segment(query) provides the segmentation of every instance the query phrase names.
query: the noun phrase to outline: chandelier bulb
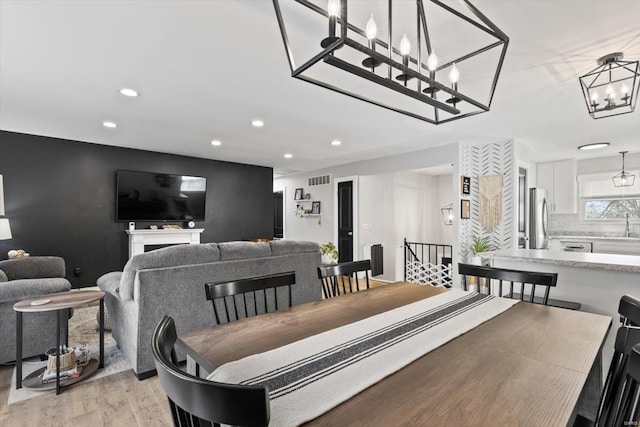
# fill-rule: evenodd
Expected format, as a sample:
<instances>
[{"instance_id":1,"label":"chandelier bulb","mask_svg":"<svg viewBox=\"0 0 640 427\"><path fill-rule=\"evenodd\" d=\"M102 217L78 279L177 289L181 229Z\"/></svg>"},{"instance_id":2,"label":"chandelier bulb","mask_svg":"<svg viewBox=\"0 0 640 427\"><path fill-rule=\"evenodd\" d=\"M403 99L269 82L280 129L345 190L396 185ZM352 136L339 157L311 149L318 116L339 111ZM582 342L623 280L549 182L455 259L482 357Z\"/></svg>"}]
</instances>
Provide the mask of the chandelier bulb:
<instances>
[{"instance_id":1,"label":"chandelier bulb","mask_svg":"<svg viewBox=\"0 0 640 427\"><path fill-rule=\"evenodd\" d=\"M606 97L611 99L612 98L616 95L615 94L613 87L611 83L610 82L606 89Z\"/></svg>"},{"instance_id":2,"label":"chandelier bulb","mask_svg":"<svg viewBox=\"0 0 640 427\"><path fill-rule=\"evenodd\" d=\"M626 176L627 175L623 174L621 176L621 182L623 186L626 185Z\"/></svg>"},{"instance_id":3,"label":"chandelier bulb","mask_svg":"<svg viewBox=\"0 0 640 427\"><path fill-rule=\"evenodd\" d=\"M593 92L591 96L592 102L595 103L596 103L599 97L599 94L597 92Z\"/></svg>"},{"instance_id":4,"label":"chandelier bulb","mask_svg":"<svg viewBox=\"0 0 640 427\"><path fill-rule=\"evenodd\" d=\"M449 78L451 83L457 83L459 79L459 72L455 64L456 63L454 63L451 70L449 74Z\"/></svg>"},{"instance_id":5,"label":"chandelier bulb","mask_svg":"<svg viewBox=\"0 0 640 427\"><path fill-rule=\"evenodd\" d=\"M400 42L400 52L402 56L406 56L410 54L411 49L411 45L410 42L405 33L402 38Z\"/></svg>"},{"instance_id":6,"label":"chandelier bulb","mask_svg":"<svg viewBox=\"0 0 640 427\"><path fill-rule=\"evenodd\" d=\"M428 56L427 65L429 71L434 71L437 69L438 61L435 51L432 51L430 55Z\"/></svg>"},{"instance_id":7,"label":"chandelier bulb","mask_svg":"<svg viewBox=\"0 0 640 427\"><path fill-rule=\"evenodd\" d=\"M624 98L625 97L628 95L629 91L629 89L626 84L623 84L622 89L621 87L621 92Z\"/></svg>"},{"instance_id":8,"label":"chandelier bulb","mask_svg":"<svg viewBox=\"0 0 640 427\"><path fill-rule=\"evenodd\" d=\"M340 9L340 0L329 0L328 3L328 14L330 17L334 17L338 16Z\"/></svg>"},{"instance_id":9,"label":"chandelier bulb","mask_svg":"<svg viewBox=\"0 0 640 427\"><path fill-rule=\"evenodd\" d=\"M373 15L372 13L366 25L365 30L366 36L368 40L373 40L376 38L377 30L377 26L374 19Z\"/></svg>"}]
</instances>

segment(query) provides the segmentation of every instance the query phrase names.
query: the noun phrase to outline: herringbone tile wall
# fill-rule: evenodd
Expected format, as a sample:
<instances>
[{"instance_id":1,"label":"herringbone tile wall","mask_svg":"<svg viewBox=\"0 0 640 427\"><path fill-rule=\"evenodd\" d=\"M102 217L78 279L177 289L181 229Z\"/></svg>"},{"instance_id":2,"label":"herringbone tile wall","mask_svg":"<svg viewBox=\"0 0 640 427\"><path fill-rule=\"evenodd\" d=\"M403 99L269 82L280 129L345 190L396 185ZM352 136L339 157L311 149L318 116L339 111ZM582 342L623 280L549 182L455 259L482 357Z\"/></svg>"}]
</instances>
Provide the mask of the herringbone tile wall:
<instances>
[{"instance_id":1,"label":"herringbone tile wall","mask_svg":"<svg viewBox=\"0 0 640 427\"><path fill-rule=\"evenodd\" d=\"M471 219L460 219L459 246L459 256L461 261L469 261L473 254L470 248L473 236L488 236L492 245L500 249L507 249L512 247L513 243L512 229L514 218L513 206L514 188L513 176L514 160L514 145L512 140L505 143L496 143L481 145L471 145L465 144L461 145L459 162L461 175L471 177L471 194L460 197L464 199L468 198L471 202ZM478 177L485 175L498 175L502 175L504 184L502 206L502 221L491 234L481 225L479 217L479 198Z\"/></svg>"}]
</instances>

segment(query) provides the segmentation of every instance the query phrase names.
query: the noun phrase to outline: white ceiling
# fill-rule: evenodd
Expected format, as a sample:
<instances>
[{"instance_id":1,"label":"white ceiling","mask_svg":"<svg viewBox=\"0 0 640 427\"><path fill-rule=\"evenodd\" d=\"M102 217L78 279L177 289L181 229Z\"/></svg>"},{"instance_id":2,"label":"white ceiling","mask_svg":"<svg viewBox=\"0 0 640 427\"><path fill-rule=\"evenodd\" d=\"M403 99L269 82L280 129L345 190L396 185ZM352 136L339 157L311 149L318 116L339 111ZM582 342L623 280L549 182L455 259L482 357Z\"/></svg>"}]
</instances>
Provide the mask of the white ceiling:
<instances>
[{"instance_id":1,"label":"white ceiling","mask_svg":"<svg viewBox=\"0 0 640 427\"><path fill-rule=\"evenodd\" d=\"M594 68L597 57L622 50L626 59L640 60L640 1L634 0L477 0L473 3L510 37L510 44L490 112L438 126L432 125L291 78L271 0L153 1L0 1L0 129L112 145L268 166L284 171L304 171L456 142L482 142L511 139L528 144L533 161L613 155L622 149L637 152L640 148L640 112L595 121L588 116L577 77ZM593 152L577 152L576 146L597 141L610 141L611 147ZM132 100L117 93L121 87L136 88L142 95ZM267 123L263 128L253 128L249 121L259 117ZM118 129L105 129L101 124L105 119L117 122ZM224 141L221 147L210 146L212 138ZM344 141L338 148L329 144L334 138ZM283 159L285 151L293 154L293 159Z\"/></svg>"}]
</instances>

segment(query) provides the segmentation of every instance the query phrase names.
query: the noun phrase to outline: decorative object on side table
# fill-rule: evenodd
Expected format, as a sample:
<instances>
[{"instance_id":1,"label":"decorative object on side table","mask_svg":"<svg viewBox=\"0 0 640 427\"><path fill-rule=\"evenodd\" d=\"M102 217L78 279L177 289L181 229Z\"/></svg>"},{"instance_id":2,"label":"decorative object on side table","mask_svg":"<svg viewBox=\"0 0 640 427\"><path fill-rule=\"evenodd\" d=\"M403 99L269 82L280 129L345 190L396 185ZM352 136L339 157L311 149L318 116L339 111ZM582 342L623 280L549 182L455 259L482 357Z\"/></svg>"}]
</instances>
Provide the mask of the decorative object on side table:
<instances>
[{"instance_id":1,"label":"decorative object on side table","mask_svg":"<svg viewBox=\"0 0 640 427\"><path fill-rule=\"evenodd\" d=\"M482 257L478 254L496 249L490 242L489 236L480 237L478 236L474 236L471 248L474 254L469 263L473 265L482 265ZM470 277L470 280L468 284L468 291L475 292L488 293L488 283L486 278Z\"/></svg>"},{"instance_id":2,"label":"decorative object on side table","mask_svg":"<svg viewBox=\"0 0 640 427\"><path fill-rule=\"evenodd\" d=\"M328 242L328 243L320 245L321 252L322 256L322 264L333 264L337 263L338 257L338 252L336 246L332 242Z\"/></svg>"}]
</instances>

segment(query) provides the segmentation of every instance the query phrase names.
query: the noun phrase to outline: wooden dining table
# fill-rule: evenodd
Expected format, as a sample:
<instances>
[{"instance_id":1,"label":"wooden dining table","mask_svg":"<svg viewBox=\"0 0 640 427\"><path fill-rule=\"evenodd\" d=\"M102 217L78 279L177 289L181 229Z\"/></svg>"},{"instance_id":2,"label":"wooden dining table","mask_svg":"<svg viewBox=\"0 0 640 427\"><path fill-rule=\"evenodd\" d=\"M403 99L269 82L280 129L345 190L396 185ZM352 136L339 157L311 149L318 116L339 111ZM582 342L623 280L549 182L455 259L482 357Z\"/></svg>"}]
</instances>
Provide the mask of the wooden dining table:
<instances>
[{"instance_id":1,"label":"wooden dining table","mask_svg":"<svg viewBox=\"0 0 640 427\"><path fill-rule=\"evenodd\" d=\"M577 413L592 418L598 400L601 383L601 349L611 324L611 317L521 302L481 325L439 347L308 423L313 426L375 425L384 426L409 425L434 426L561 426L572 425ZM178 344L203 371L209 372L225 363L270 350L447 291L446 289L407 283L396 283L334 298L296 306L290 309L261 315L201 330L178 335Z\"/></svg>"}]
</instances>

